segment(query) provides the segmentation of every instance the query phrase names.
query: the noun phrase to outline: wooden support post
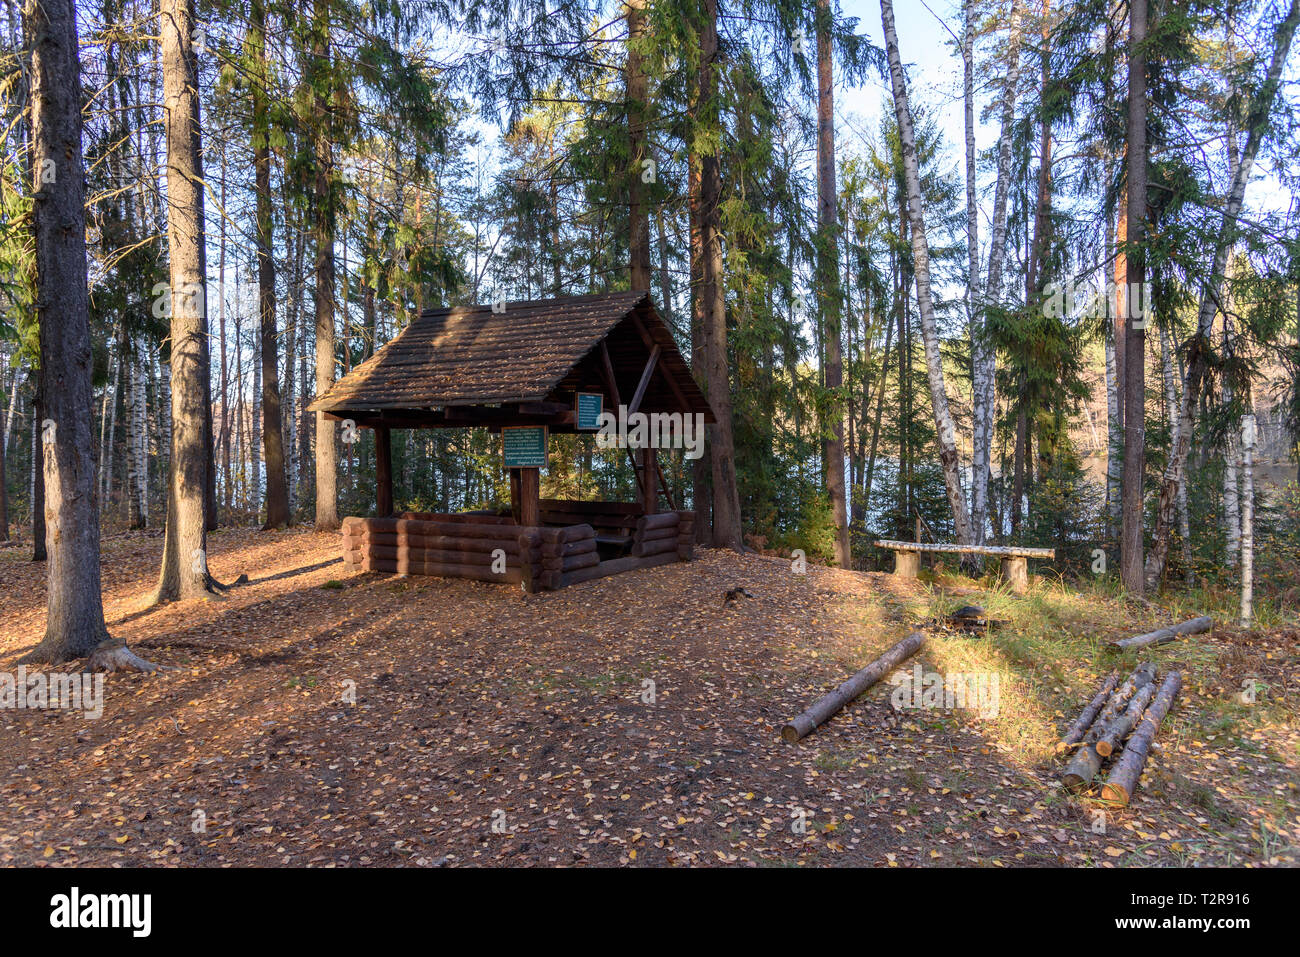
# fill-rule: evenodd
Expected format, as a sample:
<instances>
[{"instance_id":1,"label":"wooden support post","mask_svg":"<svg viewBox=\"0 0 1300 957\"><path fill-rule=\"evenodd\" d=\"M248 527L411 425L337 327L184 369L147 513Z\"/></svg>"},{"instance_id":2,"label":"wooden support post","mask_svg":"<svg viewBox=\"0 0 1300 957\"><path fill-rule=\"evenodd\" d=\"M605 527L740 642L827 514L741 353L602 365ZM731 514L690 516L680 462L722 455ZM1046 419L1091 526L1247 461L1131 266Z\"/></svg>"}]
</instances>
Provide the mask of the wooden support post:
<instances>
[{"instance_id":1,"label":"wooden support post","mask_svg":"<svg viewBox=\"0 0 1300 957\"><path fill-rule=\"evenodd\" d=\"M895 564L894 575L901 579L915 579L919 570L920 562L920 553L916 551L906 551L900 550L895 552Z\"/></svg>"},{"instance_id":2,"label":"wooden support post","mask_svg":"<svg viewBox=\"0 0 1300 957\"><path fill-rule=\"evenodd\" d=\"M1023 557L1008 556L1001 559L1000 575L1003 581L1009 584L1013 593L1019 595L1025 594L1028 589L1027 558Z\"/></svg>"},{"instance_id":3,"label":"wooden support post","mask_svg":"<svg viewBox=\"0 0 1300 957\"><path fill-rule=\"evenodd\" d=\"M376 513L378 517L387 517L393 514L394 506L391 449L391 436L389 427L375 427L376 475Z\"/></svg>"},{"instance_id":4,"label":"wooden support post","mask_svg":"<svg viewBox=\"0 0 1300 957\"><path fill-rule=\"evenodd\" d=\"M648 515L656 512L658 495L657 482L658 475L657 460L657 448L647 447L639 450L640 461L640 473L642 477L642 504L644 513Z\"/></svg>"},{"instance_id":5,"label":"wooden support post","mask_svg":"<svg viewBox=\"0 0 1300 957\"><path fill-rule=\"evenodd\" d=\"M519 525L523 527L540 527L540 472L538 468L519 468L511 470L512 513Z\"/></svg>"}]
</instances>

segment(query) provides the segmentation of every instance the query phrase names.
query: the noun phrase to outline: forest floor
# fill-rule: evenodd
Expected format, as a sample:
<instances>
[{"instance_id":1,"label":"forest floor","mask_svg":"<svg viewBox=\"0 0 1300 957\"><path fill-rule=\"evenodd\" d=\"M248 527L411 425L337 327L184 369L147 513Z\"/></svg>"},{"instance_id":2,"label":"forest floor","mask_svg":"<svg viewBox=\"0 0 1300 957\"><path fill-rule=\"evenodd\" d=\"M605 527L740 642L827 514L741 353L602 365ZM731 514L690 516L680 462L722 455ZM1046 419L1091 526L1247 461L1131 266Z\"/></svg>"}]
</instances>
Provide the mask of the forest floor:
<instances>
[{"instance_id":1,"label":"forest floor","mask_svg":"<svg viewBox=\"0 0 1300 957\"><path fill-rule=\"evenodd\" d=\"M1103 592L1039 581L1023 599L971 580L900 583L888 575L811 567L799 576L786 560L702 550L695 561L629 573L539 595L472 582L343 574L337 535L236 529L210 535L210 567L220 579L251 578L223 599L140 608L156 576L163 538L156 532L109 535L103 545L105 606L111 632L171 671L106 677L101 719L70 711L6 711L0 714L0 865L772 865L976 866L1295 865L1300 859L1300 632L1295 621L1263 633L1223 628L1148 652L1160 667L1177 662L1187 679L1129 809L1108 809L1060 791L1053 743L1116 662L1100 643L1196 610L1123 604ZM918 661L927 669L998 674L997 715L957 709L895 712L883 682L797 746L780 740L781 724L911 630L969 601L1007 622L985 638L934 630ZM29 562L26 548L0 548L0 670L13 672L44 627L44 569ZM1253 705L1239 697L1247 678L1261 683ZM753 595L724 603L723 591L737 585Z\"/></svg>"}]
</instances>

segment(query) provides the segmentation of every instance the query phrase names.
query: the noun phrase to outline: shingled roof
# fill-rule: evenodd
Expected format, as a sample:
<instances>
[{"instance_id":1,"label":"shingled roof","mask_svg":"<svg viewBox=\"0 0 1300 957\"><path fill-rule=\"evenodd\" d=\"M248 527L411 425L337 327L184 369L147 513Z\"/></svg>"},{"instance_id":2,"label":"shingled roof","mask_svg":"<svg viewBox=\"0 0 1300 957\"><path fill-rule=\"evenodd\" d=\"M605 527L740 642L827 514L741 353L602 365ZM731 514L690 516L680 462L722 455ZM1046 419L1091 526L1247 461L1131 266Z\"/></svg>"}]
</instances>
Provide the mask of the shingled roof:
<instances>
[{"instance_id":1,"label":"shingled roof","mask_svg":"<svg viewBox=\"0 0 1300 957\"><path fill-rule=\"evenodd\" d=\"M316 398L310 407L337 417L356 417L360 425L395 412L424 413L467 406L489 408L551 402L571 402L573 392L589 389L609 393L604 357L608 353L617 389L625 404L637 387L652 349L659 348L657 367L639 408L646 412L700 412L714 422L712 410L647 293L622 292L506 304L500 313L485 305L426 310L390 342ZM419 424L465 424L459 420L430 420Z\"/></svg>"}]
</instances>

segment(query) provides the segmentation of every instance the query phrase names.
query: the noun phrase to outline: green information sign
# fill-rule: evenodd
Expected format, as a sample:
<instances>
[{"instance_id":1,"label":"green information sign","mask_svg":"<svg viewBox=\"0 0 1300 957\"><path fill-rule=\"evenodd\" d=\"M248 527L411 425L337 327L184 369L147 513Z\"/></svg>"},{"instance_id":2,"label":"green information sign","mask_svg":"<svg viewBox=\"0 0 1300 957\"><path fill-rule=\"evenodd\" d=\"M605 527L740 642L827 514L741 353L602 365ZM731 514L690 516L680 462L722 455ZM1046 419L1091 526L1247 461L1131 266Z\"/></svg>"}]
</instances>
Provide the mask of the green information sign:
<instances>
[{"instance_id":1,"label":"green information sign","mask_svg":"<svg viewBox=\"0 0 1300 957\"><path fill-rule=\"evenodd\" d=\"M579 392L576 396L576 429L595 431L600 428L599 420L603 410L603 395L599 393L585 393Z\"/></svg>"},{"instance_id":2,"label":"green information sign","mask_svg":"<svg viewBox=\"0 0 1300 957\"><path fill-rule=\"evenodd\" d=\"M542 468L547 466L548 438L548 429L544 426L515 426L502 428L504 460L505 468Z\"/></svg>"}]
</instances>

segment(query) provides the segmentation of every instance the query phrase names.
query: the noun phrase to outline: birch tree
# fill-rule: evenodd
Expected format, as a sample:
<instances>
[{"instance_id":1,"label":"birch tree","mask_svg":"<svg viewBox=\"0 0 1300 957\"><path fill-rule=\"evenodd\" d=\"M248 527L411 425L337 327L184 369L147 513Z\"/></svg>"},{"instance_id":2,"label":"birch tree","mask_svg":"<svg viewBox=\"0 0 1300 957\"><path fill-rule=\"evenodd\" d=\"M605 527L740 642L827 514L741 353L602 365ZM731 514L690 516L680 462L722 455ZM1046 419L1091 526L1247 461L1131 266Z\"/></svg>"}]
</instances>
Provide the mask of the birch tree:
<instances>
[{"instance_id":1,"label":"birch tree","mask_svg":"<svg viewBox=\"0 0 1300 957\"><path fill-rule=\"evenodd\" d=\"M930 288L929 249L925 231L925 219L918 166L914 127L899 51L892 0L881 0L881 15L900 139L907 194L915 286L939 456L958 544L973 544L970 518L960 480L960 461L956 445L955 425L949 405L943 374L938 330Z\"/></svg>"}]
</instances>

